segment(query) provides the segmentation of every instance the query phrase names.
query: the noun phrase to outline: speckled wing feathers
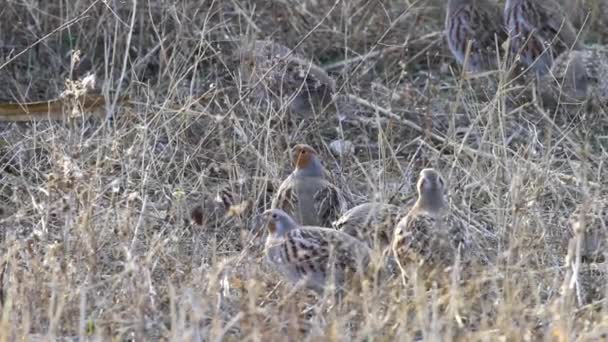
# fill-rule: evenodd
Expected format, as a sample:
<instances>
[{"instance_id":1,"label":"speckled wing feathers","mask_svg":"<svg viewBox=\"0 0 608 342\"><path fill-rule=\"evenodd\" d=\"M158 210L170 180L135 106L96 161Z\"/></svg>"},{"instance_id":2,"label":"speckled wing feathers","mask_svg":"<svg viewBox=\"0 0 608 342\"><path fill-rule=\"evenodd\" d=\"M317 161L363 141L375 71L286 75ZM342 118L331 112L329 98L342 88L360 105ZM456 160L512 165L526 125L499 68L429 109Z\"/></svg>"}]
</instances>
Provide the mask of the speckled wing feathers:
<instances>
[{"instance_id":1,"label":"speckled wing feathers","mask_svg":"<svg viewBox=\"0 0 608 342\"><path fill-rule=\"evenodd\" d=\"M512 40L512 52L521 56L523 62L527 65L533 65L534 69L542 75L548 71L556 57L567 50L580 48L581 44L577 40L577 34L558 3L548 0L539 1L515 0L508 3L505 9L505 22Z\"/></svg>"},{"instance_id":2,"label":"speckled wing feathers","mask_svg":"<svg viewBox=\"0 0 608 342\"><path fill-rule=\"evenodd\" d=\"M266 254L270 262L293 283L305 280L307 286L318 293L322 293L332 273L336 284L340 288L349 275L364 271L370 259L370 251L364 244L345 234L332 229L313 227L303 227L290 231L284 238L278 239L268 238L266 246Z\"/></svg>"},{"instance_id":3,"label":"speckled wing feathers","mask_svg":"<svg viewBox=\"0 0 608 342\"><path fill-rule=\"evenodd\" d=\"M448 44L455 58L463 65L469 42L471 43L470 53L468 57L467 70L474 72L479 72L489 70L497 69L497 52L507 37L506 32L502 25L502 16L500 8L496 4L484 1L460 5L452 14L448 12L446 20L446 31Z\"/></svg>"},{"instance_id":4,"label":"speckled wing feathers","mask_svg":"<svg viewBox=\"0 0 608 342\"><path fill-rule=\"evenodd\" d=\"M397 227L395 239L395 253L402 264L410 263L444 268L451 266L457 256L462 250L466 243L462 226L460 223L450 218L441 218L439 219L424 213L409 215L402 220Z\"/></svg>"},{"instance_id":5,"label":"speckled wing feathers","mask_svg":"<svg viewBox=\"0 0 608 342\"><path fill-rule=\"evenodd\" d=\"M313 111L319 110L330 103L335 89L335 82L325 71L286 47L271 41L256 41L248 43L244 43L240 50L241 62L241 71L247 84L254 88L254 96L259 99L271 98L278 99L281 106L284 101L291 101L290 106L294 111L307 114Z\"/></svg>"},{"instance_id":6,"label":"speckled wing feathers","mask_svg":"<svg viewBox=\"0 0 608 342\"><path fill-rule=\"evenodd\" d=\"M294 80L293 84L297 88L290 91L296 94L292 100L291 105L292 110L304 114L322 110L325 107L333 100L332 96L335 91L335 81L328 76L322 69L296 56L291 58L289 64L290 73L293 75Z\"/></svg>"},{"instance_id":7,"label":"speckled wing feathers","mask_svg":"<svg viewBox=\"0 0 608 342\"><path fill-rule=\"evenodd\" d=\"M277 195L273 201L272 208L280 208L295 218L298 223L305 225L313 225L329 227L334 220L338 218L345 209L346 205L346 200L339 189L329 182L322 179L299 180L290 175L283 183L279 189ZM315 192L309 197L307 193L299 194L297 189L299 185L298 182L305 182L306 191Z\"/></svg>"},{"instance_id":8,"label":"speckled wing feathers","mask_svg":"<svg viewBox=\"0 0 608 342\"><path fill-rule=\"evenodd\" d=\"M594 97L600 104L604 103L608 103L608 48L600 45L592 45L583 49L568 52L561 55L556 59L551 69L550 74L544 76L543 83L553 85L553 87L546 87L540 91L544 101L550 102L553 100L563 98L559 95L566 95L566 100L571 99L582 101L588 98Z\"/></svg>"},{"instance_id":9,"label":"speckled wing feathers","mask_svg":"<svg viewBox=\"0 0 608 342\"><path fill-rule=\"evenodd\" d=\"M292 176L290 175L280 186L277 191L277 193L272 202L271 205L272 208L279 208L283 210L290 215L297 221L299 220L298 214L296 215L298 199L296 191L294 191L293 183L291 180Z\"/></svg>"},{"instance_id":10,"label":"speckled wing feathers","mask_svg":"<svg viewBox=\"0 0 608 342\"><path fill-rule=\"evenodd\" d=\"M338 189L330 183L327 183L326 186L320 188L314 196L315 207L318 216L324 227L329 227L333 221L341 215L346 209L346 200Z\"/></svg>"},{"instance_id":11,"label":"speckled wing feathers","mask_svg":"<svg viewBox=\"0 0 608 342\"><path fill-rule=\"evenodd\" d=\"M335 262L338 268L348 270L357 271L358 264L364 261L366 253L360 242L346 236L330 229L301 229L289 234L288 243L297 244L300 251L304 250L307 251L299 256L295 263L310 263L315 264L324 271L328 271L327 267L330 263L331 257L335 258Z\"/></svg>"},{"instance_id":12,"label":"speckled wing feathers","mask_svg":"<svg viewBox=\"0 0 608 342\"><path fill-rule=\"evenodd\" d=\"M558 53L574 48L582 47L577 40L577 34L571 22L562 8L558 3L552 1L542 2L542 1L537 4L541 9L539 15L541 22L547 22L546 26L542 26L546 29L546 37L549 39L553 39L553 45L557 44Z\"/></svg>"},{"instance_id":13,"label":"speckled wing feathers","mask_svg":"<svg viewBox=\"0 0 608 342\"><path fill-rule=\"evenodd\" d=\"M360 240L368 243L370 247L378 245L383 248L391 244L394 229L405 210L397 206L388 204L376 203L364 203L353 208L344 213L338 220L332 224L335 228Z\"/></svg>"}]
</instances>

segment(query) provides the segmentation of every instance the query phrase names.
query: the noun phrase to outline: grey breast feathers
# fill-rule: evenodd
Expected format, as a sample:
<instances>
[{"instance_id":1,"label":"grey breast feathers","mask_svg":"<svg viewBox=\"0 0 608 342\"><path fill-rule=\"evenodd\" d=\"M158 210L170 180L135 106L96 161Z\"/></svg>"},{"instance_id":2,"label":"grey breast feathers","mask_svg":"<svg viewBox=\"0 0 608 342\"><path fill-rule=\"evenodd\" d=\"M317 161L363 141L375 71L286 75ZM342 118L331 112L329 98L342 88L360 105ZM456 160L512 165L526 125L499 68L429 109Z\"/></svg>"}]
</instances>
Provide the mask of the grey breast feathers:
<instances>
[{"instance_id":1,"label":"grey breast feathers","mask_svg":"<svg viewBox=\"0 0 608 342\"><path fill-rule=\"evenodd\" d=\"M323 179L298 180L290 176L281 186L275 199L272 204L273 207L282 209L291 215L302 225L307 225L329 227L333 221L337 219L346 208L346 200L340 190L332 184Z\"/></svg>"},{"instance_id":2,"label":"grey breast feathers","mask_svg":"<svg viewBox=\"0 0 608 342\"><path fill-rule=\"evenodd\" d=\"M462 248L465 241L462 232L462 228L458 226L456 222L452 222L448 219L438 218L423 213L415 215L407 215L398 226L395 238L395 244L397 255L401 262L412 262L418 264L428 264L432 266L447 266L451 265Z\"/></svg>"},{"instance_id":3,"label":"grey breast feathers","mask_svg":"<svg viewBox=\"0 0 608 342\"><path fill-rule=\"evenodd\" d=\"M365 203L354 207L346 212L337 220L332 224L335 228L360 240L366 242L370 246L376 246L378 245L383 247L389 245L393 235L393 231L404 210L397 206L389 204L379 203Z\"/></svg>"}]
</instances>

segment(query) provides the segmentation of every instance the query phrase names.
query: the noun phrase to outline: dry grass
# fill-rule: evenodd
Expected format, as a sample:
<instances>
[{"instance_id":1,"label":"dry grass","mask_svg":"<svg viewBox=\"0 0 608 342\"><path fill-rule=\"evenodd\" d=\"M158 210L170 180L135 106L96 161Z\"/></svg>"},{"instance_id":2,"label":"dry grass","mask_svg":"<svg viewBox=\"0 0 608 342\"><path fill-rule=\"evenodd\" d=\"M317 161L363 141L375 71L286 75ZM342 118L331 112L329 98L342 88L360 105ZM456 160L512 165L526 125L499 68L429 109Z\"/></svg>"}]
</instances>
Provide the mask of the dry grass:
<instances>
[{"instance_id":1,"label":"dry grass","mask_svg":"<svg viewBox=\"0 0 608 342\"><path fill-rule=\"evenodd\" d=\"M448 53L442 35L444 1L253 1L63 1L9 0L0 7L0 98L22 101L51 98L63 91L65 79L80 77L89 65L95 68L104 95L113 100L116 93L128 93L135 102L133 108L107 108L114 120L75 120L65 123L2 124L0 135L0 205L2 300L0 336L3 341L86 337L108 340L110 336L122 340L278 340L322 337L327 340L460 339L473 340L563 340L600 338L608 333L604 281L599 281L598 295L586 298L576 285L575 258L566 259L571 233L568 220L573 210L590 202L604 207L608 201L607 108L591 108L580 112L544 111L532 103L514 106L515 91L503 84L488 91L463 80ZM350 294L338 305L287 285L262 262L263 235L255 215L268 206L273 191L289 171L288 147L305 141L319 150L339 186L359 204L372 196L401 204L411 198L416 173L424 166L440 168L450 183L452 201L470 222L482 262L471 279L429 291L401 278L366 284L361 294ZM234 52L243 37L276 40L324 66L336 80L341 93L357 101L357 112L348 112L340 123L333 111L302 119L288 115L286 108L258 106L247 94ZM339 137L354 142L356 153L346 158L332 156L328 144ZM250 203L224 217L216 196L227 195L233 204ZM199 205L201 225L191 223L190 210ZM80 63L72 63L73 49L81 52Z\"/></svg>"}]
</instances>

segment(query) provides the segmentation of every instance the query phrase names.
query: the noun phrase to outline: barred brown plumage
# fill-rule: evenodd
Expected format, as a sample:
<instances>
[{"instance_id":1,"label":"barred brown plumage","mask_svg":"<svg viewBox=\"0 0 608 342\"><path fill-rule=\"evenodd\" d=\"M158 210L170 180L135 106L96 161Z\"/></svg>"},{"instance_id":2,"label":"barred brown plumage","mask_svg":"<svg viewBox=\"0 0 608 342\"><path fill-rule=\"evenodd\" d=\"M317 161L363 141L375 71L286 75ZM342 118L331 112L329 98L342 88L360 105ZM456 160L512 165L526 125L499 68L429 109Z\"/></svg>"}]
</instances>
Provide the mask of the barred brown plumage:
<instances>
[{"instance_id":1,"label":"barred brown plumage","mask_svg":"<svg viewBox=\"0 0 608 342\"><path fill-rule=\"evenodd\" d=\"M522 62L533 70L539 75L547 74L555 58L566 51L579 49L583 47L571 23L560 4L553 0L506 0L504 15L504 21L511 40L511 52L515 55L519 55Z\"/></svg>"},{"instance_id":2,"label":"barred brown plumage","mask_svg":"<svg viewBox=\"0 0 608 342\"><path fill-rule=\"evenodd\" d=\"M268 223L268 235L265 246L265 254L269 263L290 282L295 283L303 282L304 286L322 295L328 283L335 283L337 290L344 286L346 280L353 274L364 272L370 261L370 250L365 244L350 236L334 229L300 225L286 213L279 209L270 209L263 214ZM333 279L329 278L333 273Z\"/></svg>"},{"instance_id":3,"label":"barred brown plumage","mask_svg":"<svg viewBox=\"0 0 608 342\"><path fill-rule=\"evenodd\" d=\"M263 99L278 103L282 106L284 102L288 103L292 111L302 114L319 113L331 104L333 95L335 91L335 82L324 70L286 46L270 41L257 40L243 43L239 48L240 67L244 82L253 88L253 94L256 99Z\"/></svg>"},{"instance_id":4,"label":"barred brown plumage","mask_svg":"<svg viewBox=\"0 0 608 342\"><path fill-rule=\"evenodd\" d=\"M361 204L350 209L346 212L337 220L332 223L333 227L356 238L367 243L370 247L383 249L389 246L392 240L394 228L405 210L397 205L370 202Z\"/></svg>"},{"instance_id":5,"label":"barred brown plumage","mask_svg":"<svg viewBox=\"0 0 608 342\"><path fill-rule=\"evenodd\" d=\"M591 99L600 104L608 103L608 47L600 45L592 45L583 49L567 52L562 54L554 62L550 73L541 78L542 84L551 85L548 87L541 87L540 92L544 103L550 105L558 101L563 103L580 102Z\"/></svg>"},{"instance_id":6,"label":"barred brown plumage","mask_svg":"<svg viewBox=\"0 0 608 342\"><path fill-rule=\"evenodd\" d=\"M452 54L461 66L466 63L465 70L475 73L497 69L500 56L499 52L503 43L508 38L502 23L502 14L498 5L490 0L449 0L446 13L445 25L447 41ZM470 47L467 55L469 43Z\"/></svg>"}]
</instances>

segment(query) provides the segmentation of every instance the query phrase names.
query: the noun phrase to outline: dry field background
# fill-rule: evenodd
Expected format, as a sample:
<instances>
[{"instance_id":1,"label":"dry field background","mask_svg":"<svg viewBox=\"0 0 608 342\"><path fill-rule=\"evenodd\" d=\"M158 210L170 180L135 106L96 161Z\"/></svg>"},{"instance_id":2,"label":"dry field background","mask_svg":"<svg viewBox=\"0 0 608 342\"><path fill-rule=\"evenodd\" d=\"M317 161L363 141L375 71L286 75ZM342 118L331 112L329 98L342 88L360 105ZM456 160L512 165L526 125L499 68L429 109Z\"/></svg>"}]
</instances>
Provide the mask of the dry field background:
<instances>
[{"instance_id":1,"label":"dry field background","mask_svg":"<svg viewBox=\"0 0 608 342\"><path fill-rule=\"evenodd\" d=\"M601 262L573 271L574 252L566 259L571 233L569 219L576 208L597 216L588 223L606 229L601 216L608 203L607 159L608 117L603 106L575 106L546 110L518 96L519 91L501 81L488 88L465 81L450 56L443 37L444 1L370 0L335 1L285 0L78 1L6 0L0 5L0 98L21 102L55 97L88 69L95 69L100 89L111 101L116 93L131 95L132 107L107 106L114 120L94 119L0 125L0 244L1 298L0 340L68 340L80 338L107 340L371 340L452 339L475 340L592 340L608 334L605 267ZM290 287L262 262L264 231L255 216L265 208L281 180L290 172L289 146L304 142L316 147L340 187L358 204L372 198L402 204L413 198L415 177L422 167L436 167L448 178L452 201L469 220L483 261L472 280L429 291L399 278L364 284L362 293L349 295L339 304ZM341 93L360 101L348 111L319 113L306 119L289 114L288 106L266 106L252 100L239 68L238 43L247 39L270 39L290 47L326 69L336 79ZM334 156L327 145L338 138L354 142L354 155ZM588 42L600 42L600 16L594 16ZM202 224L191 222L192 211ZM584 284L595 282L594 291Z\"/></svg>"}]
</instances>

